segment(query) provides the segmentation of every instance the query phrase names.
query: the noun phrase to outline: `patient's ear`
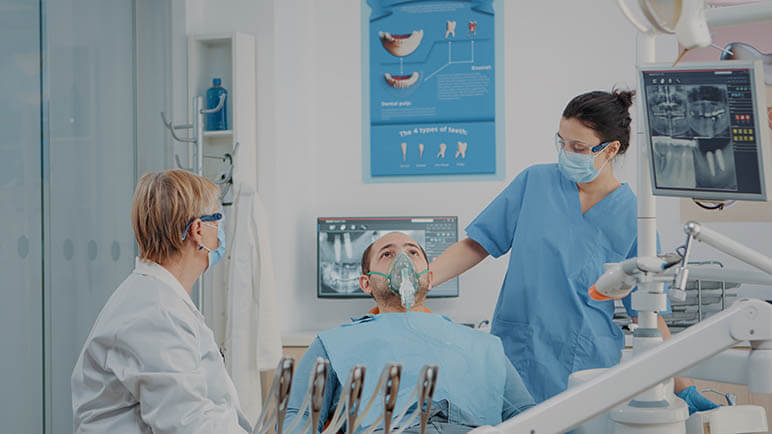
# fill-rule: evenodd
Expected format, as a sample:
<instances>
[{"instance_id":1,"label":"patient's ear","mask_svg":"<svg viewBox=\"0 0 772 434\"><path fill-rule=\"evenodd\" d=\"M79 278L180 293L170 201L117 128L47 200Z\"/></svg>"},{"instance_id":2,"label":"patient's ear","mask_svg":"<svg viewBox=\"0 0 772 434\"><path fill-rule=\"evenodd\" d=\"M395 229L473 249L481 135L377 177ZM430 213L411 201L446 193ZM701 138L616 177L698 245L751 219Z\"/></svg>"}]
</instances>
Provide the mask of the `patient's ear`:
<instances>
[{"instance_id":1,"label":"patient's ear","mask_svg":"<svg viewBox=\"0 0 772 434\"><path fill-rule=\"evenodd\" d=\"M432 289L433 285L433 272L431 271L430 270L427 274L426 272L428 281L427 291Z\"/></svg>"},{"instance_id":2,"label":"patient's ear","mask_svg":"<svg viewBox=\"0 0 772 434\"><path fill-rule=\"evenodd\" d=\"M373 295L372 294L372 288L370 284L369 276L364 275L360 275L359 282L361 290L367 294Z\"/></svg>"}]
</instances>

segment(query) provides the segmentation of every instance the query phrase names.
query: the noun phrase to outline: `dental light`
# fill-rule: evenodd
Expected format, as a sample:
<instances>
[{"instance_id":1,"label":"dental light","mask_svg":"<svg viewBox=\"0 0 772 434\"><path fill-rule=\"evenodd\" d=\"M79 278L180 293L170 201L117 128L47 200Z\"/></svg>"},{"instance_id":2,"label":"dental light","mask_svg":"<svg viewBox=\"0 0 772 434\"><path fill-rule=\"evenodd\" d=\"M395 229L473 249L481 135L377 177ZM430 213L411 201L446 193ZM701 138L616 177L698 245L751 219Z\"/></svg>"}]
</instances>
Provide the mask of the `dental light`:
<instances>
[{"instance_id":1,"label":"dental light","mask_svg":"<svg viewBox=\"0 0 772 434\"><path fill-rule=\"evenodd\" d=\"M650 26L642 22L634 13L625 0L617 0L618 6L629 21L641 32L645 34L658 33L675 35L679 43L687 49L711 46L711 38L705 14L705 5L704 0L641 0L637 2L641 13L644 15Z\"/></svg>"}]
</instances>

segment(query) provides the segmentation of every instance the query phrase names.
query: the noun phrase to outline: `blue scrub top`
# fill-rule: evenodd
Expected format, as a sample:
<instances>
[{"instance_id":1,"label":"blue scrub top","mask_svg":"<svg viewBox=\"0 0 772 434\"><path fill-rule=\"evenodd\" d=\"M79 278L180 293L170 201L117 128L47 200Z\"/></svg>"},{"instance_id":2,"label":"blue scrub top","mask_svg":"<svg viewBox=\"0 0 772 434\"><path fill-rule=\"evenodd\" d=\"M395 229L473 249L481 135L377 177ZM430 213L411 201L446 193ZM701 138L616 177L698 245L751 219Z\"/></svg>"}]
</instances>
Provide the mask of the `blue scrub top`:
<instances>
[{"instance_id":1,"label":"blue scrub top","mask_svg":"<svg viewBox=\"0 0 772 434\"><path fill-rule=\"evenodd\" d=\"M588 290L603 272L603 264L637 256L637 199L627 184L623 184L586 212L582 214L577 185L562 174L556 164L532 166L520 173L506 189L494 199L466 229L468 236L477 242L494 258L511 251L508 268L494 313L491 332L501 338L505 351L536 401L540 402L565 390L569 374L579 370L614 366L619 362L625 339L620 327L613 322L614 301L597 302L589 298ZM629 313L634 316L628 295L623 301Z\"/></svg>"}]
</instances>

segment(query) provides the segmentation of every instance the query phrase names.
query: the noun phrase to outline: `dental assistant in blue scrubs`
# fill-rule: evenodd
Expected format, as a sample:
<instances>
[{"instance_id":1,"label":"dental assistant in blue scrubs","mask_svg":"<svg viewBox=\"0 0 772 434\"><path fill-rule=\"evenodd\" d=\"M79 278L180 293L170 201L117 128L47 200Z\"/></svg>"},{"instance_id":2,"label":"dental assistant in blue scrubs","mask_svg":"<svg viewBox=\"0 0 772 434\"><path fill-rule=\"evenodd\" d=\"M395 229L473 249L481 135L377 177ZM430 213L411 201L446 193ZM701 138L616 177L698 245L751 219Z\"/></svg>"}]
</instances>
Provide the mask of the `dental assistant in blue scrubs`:
<instances>
[{"instance_id":1,"label":"dental assistant in blue scrubs","mask_svg":"<svg viewBox=\"0 0 772 434\"><path fill-rule=\"evenodd\" d=\"M629 185L621 183L614 174L612 161L629 149L631 119L628 110L632 103L634 92L616 90L612 92L596 91L577 96L564 108L555 137L558 164L533 165L521 172L476 218L466 229L468 237L452 246L430 265L437 285L466 271L490 255L496 258L510 252L509 264L494 313L491 332L502 340L505 351L536 401L541 402L565 390L569 374L578 370L609 367L619 362L624 342L622 330L612 321L614 310L613 301L594 302L588 295L588 289L603 272L603 264L637 256L637 200ZM664 321L659 316L659 326L665 338L671 336ZM628 297L622 301L631 316L636 317ZM686 389L687 383L677 378L676 392Z\"/></svg>"}]
</instances>

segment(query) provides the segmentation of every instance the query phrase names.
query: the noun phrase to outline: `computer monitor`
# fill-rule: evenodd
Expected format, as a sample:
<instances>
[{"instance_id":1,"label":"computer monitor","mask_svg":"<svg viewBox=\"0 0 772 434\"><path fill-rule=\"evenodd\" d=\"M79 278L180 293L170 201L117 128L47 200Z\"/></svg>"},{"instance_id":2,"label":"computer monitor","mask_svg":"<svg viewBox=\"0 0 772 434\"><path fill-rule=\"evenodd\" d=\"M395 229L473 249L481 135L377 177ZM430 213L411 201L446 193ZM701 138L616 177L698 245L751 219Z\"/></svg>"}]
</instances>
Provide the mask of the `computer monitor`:
<instances>
[{"instance_id":1,"label":"computer monitor","mask_svg":"<svg viewBox=\"0 0 772 434\"><path fill-rule=\"evenodd\" d=\"M723 61L719 63L684 64L675 67L664 65L648 65L639 68L642 92L643 114L653 193L664 196L677 196L708 200L767 200L772 176L770 161L771 154L763 72L761 62L735 61Z\"/></svg>"},{"instance_id":2,"label":"computer monitor","mask_svg":"<svg viewBox=\"0 0 772 434\"><path fill-rule=\"evenodd\" d=\"M385 234L392 232L402 232L412 237L424 248L430 262L458 240L457 216L441 216L427 217L318 217L317 222L317 297L344 298L371 297L359 289L359 278L361 274L361 258L364 251L370 244ZM427 297L458 297L458 279L454 278L430 290Z\"/></svg>"}]
</instances>

